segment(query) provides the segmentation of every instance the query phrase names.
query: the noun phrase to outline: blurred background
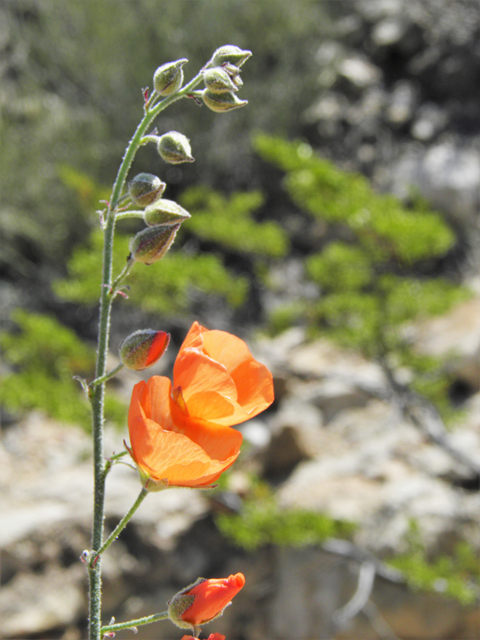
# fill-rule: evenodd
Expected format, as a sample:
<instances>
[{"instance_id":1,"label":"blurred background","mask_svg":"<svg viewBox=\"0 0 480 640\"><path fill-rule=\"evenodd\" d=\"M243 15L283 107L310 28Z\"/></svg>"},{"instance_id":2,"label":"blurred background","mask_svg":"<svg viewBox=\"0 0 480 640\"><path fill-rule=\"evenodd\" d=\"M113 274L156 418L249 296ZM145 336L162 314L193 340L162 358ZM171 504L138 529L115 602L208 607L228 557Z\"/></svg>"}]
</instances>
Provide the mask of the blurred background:
<instances>
[{"instance_id":1,"label":"blurred background","mask_svg":"<svg viewBox=\"0 0 480 640\"><path fill-rule=\"evenodd\" d=\"M176 353L193 320L240 335L275 375L276 402L267 412L243 425L244 443L240 459L213 493L177 490L151 495L105 558L104 615L122 621L162 611L171 595L200 576L219 577L242 571L248 583L222 618L205 629L235 639L468 639L480 631L480 252L478 219L480 199L480 8L477 0L176 0L65 0L0 0L1 148L0 258L1 554L0 637L78 640L86 635L86 575L78 557L89 546L92 492L88 407L72 375L93 376L101 260L98 203L109 196L123 152L143 113L142 89L151 86L154 70L165 62L187 57L186 80L194 76L218 47L229 43L254 52L242 69L241 97L249 106L221 115L183 99L156 120L159 133L177 129L191 140L195 164L165 165L153 146L140 149L129 177L146 170L167 182L166 198L176 200L191 213L165 260L151 267L134 266L128 299L114 303L110 367L118 364L117 344L133 330L150 327L171 332L173 341L164 359L146 374L170 375ZM125 371L108 385L106 453L123 450L129 396L140 375ZM107 482L107 528L112 529L138 495L137 473L117 464ZM129 240L144 224L127 219L118 224L114 269L123 269ZM140 628L137 638L180 638L183 634L167 623Z\"/></svg>"}]
</instances>

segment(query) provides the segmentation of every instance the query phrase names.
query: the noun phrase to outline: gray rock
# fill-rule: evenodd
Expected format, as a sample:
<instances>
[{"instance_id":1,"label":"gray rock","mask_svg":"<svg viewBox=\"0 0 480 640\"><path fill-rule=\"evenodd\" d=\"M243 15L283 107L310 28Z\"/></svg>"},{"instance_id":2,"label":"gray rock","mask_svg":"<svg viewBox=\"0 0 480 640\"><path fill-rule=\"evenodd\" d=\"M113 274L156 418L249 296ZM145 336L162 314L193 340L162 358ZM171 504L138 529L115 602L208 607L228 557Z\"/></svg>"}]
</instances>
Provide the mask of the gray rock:
<instances>
[{"instance_id":1,"label":"gray rock","mask_svg":"<svg viewBox=\"0 0 480 640\"><path fill-rule=\"evenodd\" d=\"M366 59L356 56L346 58L339 63L337 69L339 75L344 78L353 86L358 89L364 89L379 82L382 77L382 73L380 69Z\"/></svg>"},{"instance_id":2,"label":"gray rock","mask_svg":"<svg viewBox=\"0 0 480 640\"><path fill-rule=\"evenodd\" d=\"M397 164L393 177L392 186L394 192L400 197L407 197L413 186L437 208L455 217L468 230L477 220L480 201L480 151L476 148L468 146L462 148L449 142L444 142L426 150L413 150L407 151Z\"/></svg>"},{"instance_id":3,"label":"gray rock","mask_svg":"<svg viewBox=\"0 0 480 640\"><path fill-rule=\"evenodd\" d=\"M80 613L84 611L85 599L84 568L80 565L66 571L60 568L52 567L42 574L26 573L19 573L7 585L3 585L0 594L0 633L2 638L18 638L41 634L47 635L52 629L66 626L77 620Z\"/></svg>"}]
</instances>

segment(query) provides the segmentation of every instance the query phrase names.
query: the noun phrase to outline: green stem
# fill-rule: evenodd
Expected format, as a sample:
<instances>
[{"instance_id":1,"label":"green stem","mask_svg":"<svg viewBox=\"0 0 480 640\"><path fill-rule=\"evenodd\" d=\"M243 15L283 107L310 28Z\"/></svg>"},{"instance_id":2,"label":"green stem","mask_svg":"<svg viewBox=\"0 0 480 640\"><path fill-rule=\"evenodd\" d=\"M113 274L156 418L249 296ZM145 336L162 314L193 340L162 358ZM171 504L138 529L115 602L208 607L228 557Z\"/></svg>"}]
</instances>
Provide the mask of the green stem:
<instances>
[{"instance_id":1,"label":"green stem","mask_svg":"<svg viewBox=\"0 0 480 640\"><path fill-rule=\"evenodd\" d=\"M93 557L91 564L95 565L99 561L100 557L104 552L111 545L128 523L138 508L145 498L148 493L148 491L143 487L135 502L131 508L118 524L112 533Z\"/></svg>"},{"instance_id":2,"label":"green stem","mask_svg":"<svg viewBox=\"0 0 480 640\"><path fill-rule=\"evenodd\" d=\"M118 172L111 196L111 202L115 203L119 201L127 175L133 161L135 154L141 143L142 138L158 114L171 104L188 95L202 80L203 76L200 72L186 85L178 92L166 98L154 107L147 111L138 126L128 146Z\"/></svg>"},{"instance_id":3,"label":"green stem","mask_svg":"<svg viewBox=\"0 0 480 640\"><path fill-rule=\"evenodd\" d=\"M157 115L172 103L186 96L203 79L200 72L180 91L166 98L154 107L147 110L128 145L117 174L113 187L104 230L103 265L100 305L96 372L95 379L102 379L106 374L106 366L110 327L111 308L115 292L112 283L112 263L116 208L123 199L122 193L127 175L137 151L141 145L141 140ZM91 397L94 470L94 505L92 535L92 551L100 551L103 539L105 492L105 473L103 453L103 435L105 382L101 382L94 387ZM100 557L93 567L89 567L89 640L101 640L101 561ZM126 274L125 269L114 283L118 283Z\"/></svg>"},{"instance_id":4,"label":"green stem","mask_svg":"<svg viewBox=\"0 0 480 640\"><path fill-rule=\"evenodd\" d=\"M126 265L122 271L116 278L112 286L114 296L115 294L118 286L121 282L128 274L135 262L135 260L131 258L129 258Z\"/></svg>"},{"instance_id":5,"label":"green stem","mask_svg":"<svg viewBox=\"0 0 480 640\"><path fill-rule=\"evenodd\" d=\"M117 462L129 452L125 451L124 451L117 454L113 455L109 458L106 461L104 468L104 477L105 479L107 475L114 464L119 463Z\"/></svg>"},{"instance_id":6,"label":"green stem","mask_svg":"<svg viewBox=\"0 0 480 640\"><path fill-rule=\"evenodd\" d=\"M103 451L103 435L104 413L105 381L94 387L91 396L93 422L92 426L94 469L94 507L92 533L92 547L94 551L100 549L103 539L105 491L105 481ZM114 211L108 210L104 236L103 265L97 356L96 379L103 378L106 373L112 299L111 289L112 281L112 263L115 220ZM101 616L101 564L99 560L94 567L89 567L89 636L90 640L100 640Z\"/></svg>"},{"instance_id":7,"label":"green stem","mask_svg":"<svg viewBox=\"0 0 480 640\"><path fill-rule=\"evenodd\" d=\"M144 211L142 210L127 210L127 211L119 213L117 213L116 218L117 221L121 219L132 218L138 218L143 219L144 217Z\"/></svg>"},{"instance_id":8,"label":"green stem","mask_svg":"<svg viewBox=\"0 0 480 640\"><path fill-rule=\"evenodd\" d=\"M107 381L113 377L124 367L123 363L121 363L111 371L100 378L98 378L92 381L89 385L89 387L94 387Z\"/></svg>"},{"instance_id":9,"label":"green stem","mask_svg":"<svg viewBox=\"0 0 480 640\"><path fill-rule=\"evenodd\" d=\"M122 623L115 624L109 625L102 627L101 632L103 634L110 632L115 632L123 629L127 629L157 622L163 620L168 619L168 612L166 611L160 613L129 621Z\"/></svg>"}]
</instances>

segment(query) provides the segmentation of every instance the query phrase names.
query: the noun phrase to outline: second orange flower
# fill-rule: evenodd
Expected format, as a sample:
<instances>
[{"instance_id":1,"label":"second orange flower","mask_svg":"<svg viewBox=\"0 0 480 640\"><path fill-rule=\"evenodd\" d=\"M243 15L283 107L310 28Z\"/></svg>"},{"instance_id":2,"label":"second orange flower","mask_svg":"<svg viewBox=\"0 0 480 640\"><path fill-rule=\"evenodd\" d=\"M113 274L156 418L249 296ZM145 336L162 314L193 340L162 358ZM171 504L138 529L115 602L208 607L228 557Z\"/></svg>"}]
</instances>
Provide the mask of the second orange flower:
<instances>
[{"instance_id":1,"label":"second orange flower","mask_svg":"<svg viewBox=\"0 0 480 640\"><path fill-rule=\"evenodd\" d=\"M198 487L211 485L238 457L243 436L232 427L260 413L272 403L274 398L272 376L266 367L254 359L244 341L226 332L206 329L195 321L188 333L176 359L173 372L173 383L166 377L154 376L147 381L138 383L133 390L128 419L132 455L139 469L144 485L149 489L171 486Z\"/></svg>"}]
</instances>

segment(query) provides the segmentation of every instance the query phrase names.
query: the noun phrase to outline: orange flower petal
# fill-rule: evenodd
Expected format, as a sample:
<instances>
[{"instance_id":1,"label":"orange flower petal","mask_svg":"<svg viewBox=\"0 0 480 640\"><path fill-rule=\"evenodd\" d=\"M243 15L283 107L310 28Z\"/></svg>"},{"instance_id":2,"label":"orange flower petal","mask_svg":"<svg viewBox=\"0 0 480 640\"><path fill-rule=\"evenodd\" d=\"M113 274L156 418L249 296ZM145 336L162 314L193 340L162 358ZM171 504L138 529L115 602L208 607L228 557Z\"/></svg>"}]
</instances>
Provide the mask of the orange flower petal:
<instances>
[{"instance_id":1,"label":"orange flower petal","mask_svg":"<svg viewBox=\"0 0 480 640\"><path fill-rule=\"evenodd\" d=\"M204 486L212 483L232 464L238 456L242 440L241 433L227 427L220 427L201 421L191 419L178 409L170 396L171 384L167 378L154 376L147 383L141 382L134 386L129 413L128 423L133 456L139 467L150 477L157 481L166 480L172 486Z\"/></svg>"},{"instance_id":2,"label":"orange flower petal","mask_svg":"<svg viewBox=\"0 0 480 640\"><path fill-rule=\"evenodd\" d=\"M195 595L195 599L193 603L180 617L183 621L188 623L195 627L205 623L214 618L230 603L233 598L243 587L245 583L245 577L241 572L224 579L216 579L204 580L183 595Z\"/></svg>"},{"instance_id":3,"label":"orange flower petal","mask_svg":"<svg viewBox=\"0 0 480 640\"><path fill-rule=\"evenodd\" d=\"M177 358L174 371L174 387L181 386L183 397L187 406L189 415L200 417L206 420L214 420L233 414L237 398L237 391L234 383L223 364L213 360L196 349L189 348L185 350L181 350Z\"/></svg>"},{"instance_id":4,"label":"orange flower petal","mask_svg":"<svg viewBox=\"0 0 480 640\"><path fill-rule=\"evenodd\" d=\"M268 407L274 400L272 375L266 367L255 360L244 341L226 332L220 331L210 331L195 322L187 335L178 355L174 368L174 384L181 387L189 414L222 425L233 426L253 417Z\"/></svg>"}]
</instances>

